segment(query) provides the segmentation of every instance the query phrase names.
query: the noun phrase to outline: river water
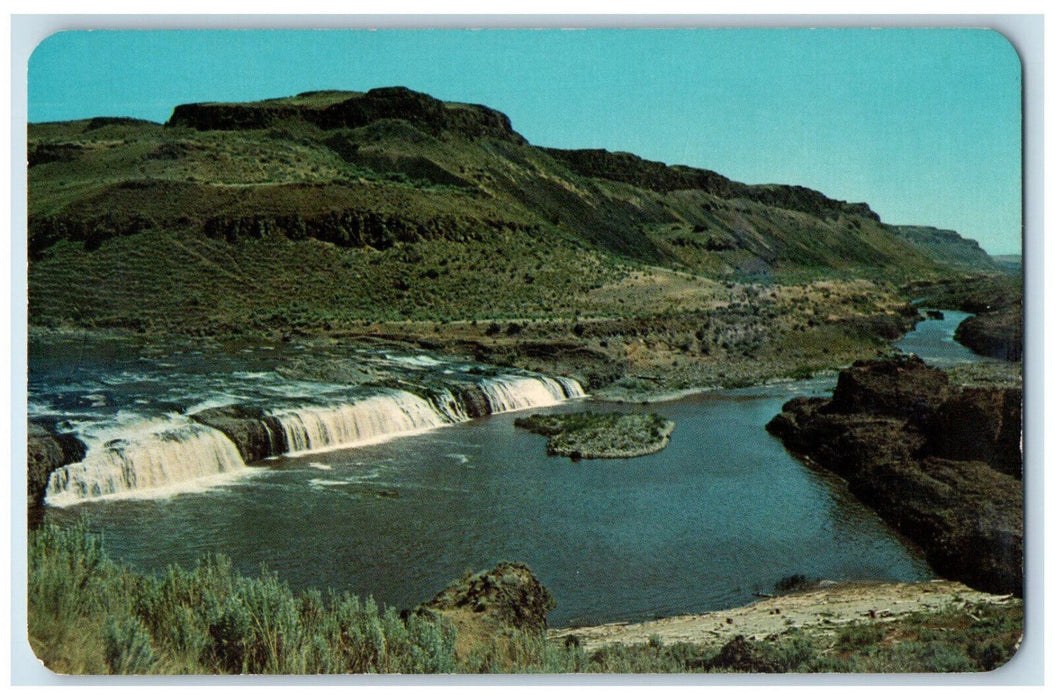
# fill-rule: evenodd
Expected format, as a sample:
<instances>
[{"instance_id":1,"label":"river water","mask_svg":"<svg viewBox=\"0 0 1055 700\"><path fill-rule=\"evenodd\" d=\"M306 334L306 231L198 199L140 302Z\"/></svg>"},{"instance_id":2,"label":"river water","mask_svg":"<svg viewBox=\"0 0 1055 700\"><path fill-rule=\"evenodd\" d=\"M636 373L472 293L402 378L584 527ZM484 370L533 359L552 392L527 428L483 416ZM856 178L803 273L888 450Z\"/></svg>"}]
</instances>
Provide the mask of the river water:
<instances>
[{"instance_id":1,"label":"river water","mask_svg":"<svg viewBox=\"0 0 1055 700\"><path fill-rule=\"evenodd\" d=\"M549 619L552 625L584 624L704 611L745 604L793 573L820 579L922 580L933 575L920 553L847 493L840 481L806 468L763 429L789 397L830 393L834 377L736 391L714 392L647 407L616 406L581 398L537 399L536 411L609 410L657 411L677 423L669 447L655 455L625 460L572 460L546 456L543 438L513 427L516 411L474 420L460 420L350 447L275 457L260 463L158 489L122 490L105 497L60 498L45 514L46 521L68 523L85 518L92 530L102 534L108 554L142 571L160 571L172 563L190 566L207 553L224 553L243 573L256 574L265 566L296 588L348 590L402 608L425 601L467 570L481 570L504 560L526 562L558 601ZM30 417L61 421L59 427L87 436L90 451L133 452L113 434L153 420L181 423L196 408L234 403L297 408L310 398L317 406L341 399L348 386L296 380L274 371L294 354L348 358L379 373L426 383L489 381L510 374L454 359L384 348L245 348L235 352L130 348L119 343L71 355L69 342L30 347ZM930 359L956 319L947 312L945 321L924 321L900 346ZM172 432L144 431L171 439Z\"/></svg>"}]
</instances>

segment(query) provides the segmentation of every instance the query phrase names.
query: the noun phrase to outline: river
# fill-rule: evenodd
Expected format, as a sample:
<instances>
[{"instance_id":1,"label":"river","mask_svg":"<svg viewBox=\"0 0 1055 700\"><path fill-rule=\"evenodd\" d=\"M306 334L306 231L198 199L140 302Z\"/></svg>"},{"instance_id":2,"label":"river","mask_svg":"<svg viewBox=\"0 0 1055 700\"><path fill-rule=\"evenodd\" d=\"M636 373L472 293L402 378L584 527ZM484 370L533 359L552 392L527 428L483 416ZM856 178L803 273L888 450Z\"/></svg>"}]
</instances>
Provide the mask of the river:
<instances>
[{"instance_id":1,"label":"river","mask_svg":"<svg viewBox=\"0 0 1055 700\"><path fill-rule=\"evenodd\" d=\"M545 394L533 375L478 366L464 360L381 346L213 349L146 347L114 341L84 348L65 341L37 343L30 351L30 414L86 436L90 451L121 453L124 467L135 450L118 436L122 429L178 443L188 430L186 415L204 407L231 404L268 405L274 414L359 400L373 389L291 378L291 356L368 368L371 385L380 377L417 386L484 386L502 380L509 392L531 394L535 411L655 410L677 423L669 447L655 455L625 460L572 460L546 456L543 438L512 426L517 410L478 419L451 420L364 439L357 446L281 455L247 466L194 477L150 488L116 488L111 495L50 497L45 521L68 523L82 519L103 536L108 554L142 571L155 572L175 563L189 567L207 553L224 553L243 573L256 574L265 566L296 589L348 590L393 606L409 607L426 600L467 570L481 570L504 560L526 562L558 601L549 619L553 625L588 624L704 611L745 604L792 574L828 580L922 580L933 576L919 552L848 494L839 480L806 468L763 429L789 397L830 393L834 377L732 391L711 392L654 406L629 408L575 397L565 381ZM942 356L940 342L958 320L947 311L945 321L925 320L899 344L930 360L957 361L958 345Z\"/></svg>"}]
</instances>

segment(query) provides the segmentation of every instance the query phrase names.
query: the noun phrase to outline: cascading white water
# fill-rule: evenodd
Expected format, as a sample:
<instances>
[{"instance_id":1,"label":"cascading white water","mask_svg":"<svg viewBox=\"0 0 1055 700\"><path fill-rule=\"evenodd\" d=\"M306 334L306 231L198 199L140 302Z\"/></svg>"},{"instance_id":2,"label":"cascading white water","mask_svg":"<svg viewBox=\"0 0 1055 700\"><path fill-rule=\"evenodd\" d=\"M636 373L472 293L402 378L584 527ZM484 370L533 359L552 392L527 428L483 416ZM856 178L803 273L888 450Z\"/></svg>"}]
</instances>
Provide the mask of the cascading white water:
<instances>
[{"instance_id":1,"label":"cascading white water","mask_svg":"<svg viewBox=\"0 0 1055 700\"><path fill-rule=\"evenodd\" d=\"M450 424L456 421L439 413L427 400L405 391L396 390L389 393L364 398L356 402L320 407L308 406L278 411L271 414L280 422L285 433L290 454L322 451L376 442L393 436L417 432Z\"/></svg>"},{"instance_id":2,"label":"cascading white water","mask_svg":"<svg viewBox=\"0 0 1055 700\"><path fill-rule=\"evenodd\" d=\"M531 408L550 406L557 404L569 397L562 382L543 376L532 377L513 375L502 375L486 379L478 385L485 394L494 414ZM575 380L564 380L577 386L578 396L582 395L582 389Z\"/></svg>"},{"instance_id":3,"label":"cascading white water","mask_svg":"<svg viewBox=\"0 0 1055 700\"><path fill-rule=\"evenodd\" d=\"M181 416L162 420L149 420L119 427L121 437L115 439L104 433L88 440L88 449L82 462L67 465L51 473L46 493L46 504L56 506L66 506L84 500L109 496L131 496L176 487L183 491L193 484L220 475L233 475L247 469L235 445L219 431L191 422Z\"/></svg>"},{"instance_id":4,"label":"cascading white water","mask_svg":"<svg viewBox=\"0 0 1055 700\"><path fill-rule=\"evenodd\" d=\"M444 388L435 392L432 401L433 406L452 423L458 423L471 420L463 404L449 389Z\"/></svg>"},{"instance_id":5,"label":"cascading white water","mask_svg":"<svg viewBox=\"0 0 1055 700\"><path fill-rule=\"evenodd\" d=\"M211 477L230 476L248 470L233 442L220 431L189 420L186 415L172 415L163 419L132 418L82 436L88 446L84 461L64 466L51 474L46 494L47 504L61 507L92 498L147 495L160 491L187 491ZM328 406L307 406L271 412L281 426L291 455L357 446L471 420L464 400L447 387L432 391L429 399L399 389L349 402ZM480 380L478 385L494 413L550 406L585 395L579 383L571 379L508 374Z\"/></svg>"},{"instance_id":6,"label":"cascading white water","mask_svg":"<svg viewBox=\"0 0 1055 700\"><path fill-rule=\"evenodd\" d=\"M569 399L582 398L586 396L586 394L581 385L577 380L564 377L556 377L564 392L565 397Z\"/></svg>"},{"instance_id":7,"label":"cascading white water","mask_svg":"<svg viewBox=\"0 0 1055 700\"><path fill-rule=\"evenodd\" d=\"M357 446L470 420L466 407L451 390L444 388L433 393L431 401L406 391L398 390L332 406L306 406L275 411L270 414L281 423L289 449L287 454L295 455ZM478 385L485 395L494 413L555 405L566 399L585 396L580 384L574 379L504 375L482 380Z\"/></svg>"}]
</instances>

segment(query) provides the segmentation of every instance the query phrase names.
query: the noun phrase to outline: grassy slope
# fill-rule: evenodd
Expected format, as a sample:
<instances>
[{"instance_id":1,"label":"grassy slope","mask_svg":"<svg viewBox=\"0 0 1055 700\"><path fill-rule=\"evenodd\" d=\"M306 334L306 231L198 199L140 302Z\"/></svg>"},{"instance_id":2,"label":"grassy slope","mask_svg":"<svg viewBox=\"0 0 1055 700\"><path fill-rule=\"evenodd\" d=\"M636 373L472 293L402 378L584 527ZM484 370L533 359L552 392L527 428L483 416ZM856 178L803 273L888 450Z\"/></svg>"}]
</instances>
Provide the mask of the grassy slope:
<instances>
[{"instance_id":1,"label":"grassy slope","mask_svg":"<svg viewBox=\"0 0 1055 700\"><path fill-rule=\"evenodd\" d=\"M873 353L900 323L898 292L886 282L933 277L943 268L873 219L838 203L794 209L764 203L778 188L742 188L734 200L700 189L647 189L623 180L586 176L502 128L482 136L389 117L354 127L322 127L287 110L294 108L320 113L349 97L348 93L319 93L256 104L286 112L259 128L211 130L118 119L31 125L29 317L35 326L110 327L178 334L298 333L379 333L403 339L456 345L511 364L549 366L522 345L568 343L624 374L659 378L661 387L739 383L809 372ZM444 113L459 125L480 111L470 105L447 105ZM526 326L523 334L484 333L491 324ZM832 279L826 296L819 296L818 279Z\"/></svg>"},{"instance_id":2,"label":"grassy slope","mask_svg":"<svg viewBox=\"0 0 1055 700\"><path fill-rule=\"evenodd\" d=\"M651 190L615 180L581 176L548 152L523 143L518 136L476 138L398 119L383 119L355 128L321 128L309 120L287 117L257 128L209 130L141 123L84 121L30 126L30 221L49 216L130 218L135 212L151 220L144 227L198 231L203 218L210 216L256 216L291 211L304 214L352 206L399 213L414 222L439 214L459 215L482 223L552 224L603 249L646 262L659 262L705 273L741 272L758 273L851 270L921 273L934 268L934 262L870 218L838 209L839 203L811 213L766 205L750 199L723 199L704 190ZM330 104L333 94L272 102L283 105Z\"/></svg>"}]
</instances>

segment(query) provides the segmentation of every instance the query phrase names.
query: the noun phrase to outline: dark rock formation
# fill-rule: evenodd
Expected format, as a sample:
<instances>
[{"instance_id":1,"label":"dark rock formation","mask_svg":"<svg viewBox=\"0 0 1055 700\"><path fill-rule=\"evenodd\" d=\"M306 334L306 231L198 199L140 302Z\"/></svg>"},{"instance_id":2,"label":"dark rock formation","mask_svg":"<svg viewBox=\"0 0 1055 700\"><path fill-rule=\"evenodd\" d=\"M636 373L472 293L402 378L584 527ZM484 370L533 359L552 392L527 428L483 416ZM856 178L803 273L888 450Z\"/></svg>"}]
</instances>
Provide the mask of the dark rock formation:
<instances>
[{"instance_id":1,"label":"dark rock formation","mask_svg":"<svg viewBox=\"0 0 1055 700\"><path fill-rule=\"evenodd\" d=\"M724 645L716 656L706 664L708 669L730 672L753 673L772 673L786 670L766 658L752 643L747 641L743 635L738 635Z\"/></svg>"},{"instance_id":2,"label":"dark rock formation","mask_svg":"<svg viewBox=\"0 0 1055 700\"><path fill-rule=\"evenodd\" d=\"M481 232L489 227L519 229L517 225L506 222L476 220L465 217L443 216L425 218L419 220L396 214L386 214L368 210L347 209L306 216L301 214L271 216L253 215L208 217L203 223L203 233L210 238L222 238L230 242L243 238L261 238L274 232L295 240L311 238L345 247L369 247L382 250L397 244L437 239L465 242L476 240Z\"/></svg>"},{"instance_id":3,"label":"dark rock formation","mask_svg":"<svg viewBox=\"0 0 1055 700\"><path fill-rule=\"evenodd\" d=\"M864 203L849 203L829 198L817 191L799 186L773 185L748 185L731 180L713 171L685 166L669 166L660 162L646 160L630 153L612 152L602 149L581 149L573 150L542 148L547 153L579 174L588 177L597 177L622 182L661 193L679 190L700 190L724 199L746 199L770 206L799 211L822 217L844 215L855 215L879 221L879 216Z\"/></svg>"},{"instance_id":4,"label":"dark rock formation","mask_svg":"<svg viewBox=\"0 0 1055 700\"><path fill-rule=\"evenodd\" d=\"M38 259L43 251L60 240L82 241L87 251L97 250L104 241L117 236L133 235L154 228L155 222L149 217L136 213L108 214L97 216L64 215L41 217L31 217L28 226L28 251L31 259Z\"/></svg>"},{"instance_id":5,"label":"dark rock formation","mask_svg":"<svg viewBox=\"0 0 1055 700\"><path fill-rule=\"evenodd\" d=\"M405 87L386 87L373 89L364 94L348 93L344 96L334 92L335 100L325 106L308 106L286 101L268 101L244 104L218 103L183 104L176 107L167 125L173 127L188 127L200 130L267 129L283 120L301 119L327 130L357 128L385 119L404 120L435 136L447 130L469 138L491 137L524 143L523 138L513 130L508 116L485 106L443 102L426 94L413 91Z\"/></svg>"},{"instance_id":6,"label":"dark rock formation","mask_svg":"<svg viewBox=\"0 0 1055 700\"><path fill-rule=\"evenodd\" d=\"M285 434L277 418L265 414L263 410L234 405L203 410L190 416L195 421L223 432L236 446L240 453L244 462L248 463L283 454L288 450Z\"/></svg>"},{"instance_id":7,"label":"dark rock formation","mask_svg":"<svg viewBox=\"0 0 1055 700\"><path fill-rule=\"evenodd\" d=\"M486 395L480 387L474 385L465 387L458 392L458 396L465 408L467 415L471 418L481 418L491 415L492 409Z\"/></svg>"},{"instance_id":8,"label":"dark rock formation","mask_svg":"<svg viewBox=\"0 0 1055 700\"><path fill-rule=\"evenodd\" d=\"M979 314L964 320L957 328L954 336L957 341L979 354L1009 361L1021 361L1023 352L1023 323L1021 306L1017 306Z\"/></svg>"},{"instance_id":9,"label":"dark rock formation","mask_svg":"<svg viewBox=\"0 0 1055 700\"><path fill-rule=\"evenodd\" d=\"M937 572L981 590L1022 594L1023 498L1019 441L1021 430L1021 390L1017 388L963 388L950 385L947 376L913 357L861 362L841 373L833 399L793 399L766 427L792 450L845 478L851 491L901 533L919 545Z\"/></svg>"},{"instance_id":10,"label":"dark rock formation","mask_svg":"<svg viewBox=\"0 0 1055 700\"><path fill-rule=\"evenodd\" d=\"M546 626L546 616L555 606L555 601L525 564L504 562L490 570L466 575L419 608L438 613L459 611L486 618L503 626L534 631L544 630Z\"/></svg>"},{"instance_id":11,"label":"dark rock formation","mask_svg":"<svg viewBox=\"0 0 1055 700\"><path fill-rule=\"evenodd\" d=\"M31 526L39 522L48 483L51 473L60 467L83 460L87 446L73 434L65 433L57 433L42 424L31 421L28 425L27 444L27 495Z\"/></svg>"},{"instance_id":12,"label":"dark rock formation","mask_svg":"<svg viewBox=\"0 0 1055 700\"><path fill-rule=\"evenodd\" d=\"M1022 426L1022 393L1020 388L966 388L952 396L933 412L923 427L927 440L925 452L955 460L971 460L985 462L995 469L1017 478L1022 478L1021 430Z\"/></svg>"},{"instance_id":13,"label":"dark rock formation","mask_svg":"<svg viewBox=\"0 0 1055 700\"><path fill-rule=\"evenodd\" d=\"M28 168L53 162L69 162L75 160L87 150L83 146L76 144L39 144L28 148Z\"/></svg>"},{"instance_id":14,"label":"dark rock formation","mask_svg":"<svg viewBox=\"0 0 1055 700\"><path fill-rule=\"evenodd\" d=\"M475 658L496 658L499 669L509 672L514 670L509 664L515 641L523 635L542 635L546 628L546 615L556 606L549 593L524 564L502 562L492 570L466 575L425 603L412 610L401 613L401 617L421 616L450 625L456 631L454 652L457 659L464 664Z\"/></svg>"},{"instance_id":15,"label":"dark rock formation","mask_svg":"<svg viewBox=\"0 0 1055 700\"><path fill-rule=\"evenodd\" d=\"M919 419L933 412L934 408L944 400L950 390L948 377L944 372L927 367L918 357L913 356L894 361L857 361L850 370L840 373L830 406L831 411L841 413L870 413L901 418Z\"/></svg>"}]
</instances>

